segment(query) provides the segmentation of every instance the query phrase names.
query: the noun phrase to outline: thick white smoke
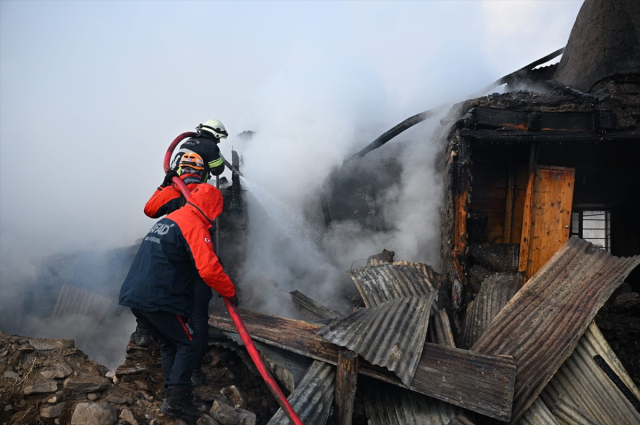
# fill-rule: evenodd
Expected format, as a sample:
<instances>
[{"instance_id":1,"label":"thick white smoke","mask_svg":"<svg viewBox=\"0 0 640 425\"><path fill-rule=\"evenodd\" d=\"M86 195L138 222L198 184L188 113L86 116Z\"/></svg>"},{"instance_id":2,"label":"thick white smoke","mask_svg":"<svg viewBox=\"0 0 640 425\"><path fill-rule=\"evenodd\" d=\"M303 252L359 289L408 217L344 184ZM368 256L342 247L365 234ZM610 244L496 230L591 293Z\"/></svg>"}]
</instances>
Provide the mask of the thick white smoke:
<instances>
[{"instance_id":1,"label":"thick white smoke","mask_svg":"<svg viewBox=\"0 0 640 425\"><path fill-rule=\"evenodd\" d=\"M105 335L90 331L78 320L46 326L29 317L22 320L29 293L40 293L48 274L37 270L51 254L90 251L105 257L110 248L133 245L154 223L142 214L142 207L162 179L161 163L166 147L175 136L212 117L223 121L232 135L249 129L257 132L249 143L232 136L220 146L228 159L232 145L244 156L246 177L269 194L294 218L282 224L261 210L255 197L248 193L250 221L249 255L242 285L244 305L280 314L289 290L298 289L336 309L344 309L337 291L350 285L345 273L352 263L384 248L397 250L397 257L437 264L439 177L430 168L436 141L431 137L437 118L420 125L372 154L373 158L395 155L404 167L399 184L387 190L382 214L394 229L373 234L346 222L324 235L315 229L323 227L318 193L330 170L352 153L410 115L458 98L564 45L581 2L510 2L510 9L524 3L528 23L524 38L511 27L507 38L496 35L506 17L495 13L501 2L39 2L0 2L0 330L77 338L81 349ZM120 357L133 322L130 315L112 324ZM104 283L84 282L87 288L111 287L116 292L122 282L112 278ZM127 261L107 265L126 274ZM293 243L285 230L301 235L302 242ZM300 230L296 217L304 217L307 222ZM88 353L97 358L101 345ZM117 363L111 354L103 361Z\"/></svg>"},{"instance_id":2,"label":"thick white smoke","mask_svg":"<svg viewBox=\"0 0 640 425\"><path fill-rule=\"evenodd\" d=\"M339 310L348 308L344 301L344 293L350 285L346 273L354 261L364 259L386 248L396 251L396 258L424 262L437 266L439 224L440 178L432 169L439 139L432 135L441 117L436 117L408 131L389 144L369 154L374 163L391 155L404 165L401 179L380 196L383 216L393 229L381 232L373 232L352 221L334 223L326 230L320 206L320 191L331 171L342 164L347 157L396 123L389 121L387 108L373 105L384 105L386 96L373 79L363 81L356 67L333 68L306 54L282 70L259 92L250 128L257 133L248 141L233 140L236 149L243 155L249 216L248 249L243 279L240 283L245 306L277 314L295 314L289 307L289 292L296 289ZM300 76L313 74L320 70L324 81L330 81L331 91L318 91L311 81L300 80ZM361 260L356 267L365 265ZM342 63L350 64L346 57Z\"/></svg>"}]
</instances>

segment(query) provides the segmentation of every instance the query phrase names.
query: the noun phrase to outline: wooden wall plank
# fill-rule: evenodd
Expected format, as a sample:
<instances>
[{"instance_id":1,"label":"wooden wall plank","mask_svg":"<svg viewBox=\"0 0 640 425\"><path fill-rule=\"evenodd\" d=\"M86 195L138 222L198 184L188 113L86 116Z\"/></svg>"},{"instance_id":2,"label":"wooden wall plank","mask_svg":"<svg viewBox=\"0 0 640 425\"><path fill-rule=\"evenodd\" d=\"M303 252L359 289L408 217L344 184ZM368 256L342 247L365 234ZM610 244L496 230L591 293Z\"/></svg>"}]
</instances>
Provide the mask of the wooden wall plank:
<instances>
[{"instance_id":1,"label":"wooden wall plank","mask_svg":"<svg viewBox=\"0 0 640 425\"><path fill-rule=\"evenodd\" d=\"M544 166L540 165L536 169L532 209L532 221L531 238L526 269L525 279L529 279L542 267L569 238L571 219L571 210L575 177L575 168Z\"/></svg>"},{"instance_id":2,"label":"wooden wall plank","mask_svg":"<svg viewBox=\"0 0 640 425\"><path fill-rule=\"evenodd\" d=\"M504 243L509 243L511 240L512 225L514 208L515 177L515 171L514 166L511 159L509 161L509 167L507 181L504 222L503 237L502 239Z\"/></svg>"},{"instance_id":3,"label":"wooden wall plank","mask_svg":"<svg viewBox=\"0 0 640 425\"><path fill-rule=\"evenodd\" d=\"M522 222L520 246L519 261L519 266L518 270L521 272L525 272L527 270L530 246L532 223L532 217L533 195L534 189L535 171L529 174L525 197L523 211L523 218Z\"/></svg>"},{"instance_id":4,"label":"wooden wall plank","mask_svg":"<svg viewBox=\"0 0 640 425\"><path fill-rule=\"evenodd\" d=\"M516 174L514 192L514 209L512 221L512 226L510 243L520 244L524 210L528 177L526 164L519 164L516 168Z\"/></svg>"}]
</instances>

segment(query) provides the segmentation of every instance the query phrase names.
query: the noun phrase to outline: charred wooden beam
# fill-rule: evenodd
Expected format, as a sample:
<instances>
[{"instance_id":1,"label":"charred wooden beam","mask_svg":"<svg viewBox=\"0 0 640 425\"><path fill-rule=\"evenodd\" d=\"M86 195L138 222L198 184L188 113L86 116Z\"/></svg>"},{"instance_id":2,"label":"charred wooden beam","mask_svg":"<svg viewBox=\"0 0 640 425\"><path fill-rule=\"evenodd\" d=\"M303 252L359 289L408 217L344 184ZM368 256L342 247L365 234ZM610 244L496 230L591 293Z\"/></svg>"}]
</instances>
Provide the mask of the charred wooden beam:
<instances>
[{"instance_id":1,"label":"charred wooden beam","mask_svg":"<svg viewBox=\"0 0 640 425\"><path fill-rule=\"evenodd\" d=\"M622 141L627 142L637 142L640 138L640 130L622 131L610 132L603 134L583 132L559 131L532 132L526 131L494 130L477 130L461 129L461 135L467 138L476 140L481 142L496 143L547 143L552 144L575 143L593 143Z\"/></svg>"},{"instance_id":2,"label":"charred wooden beam","mask_svg":"<svg viewBox=\"0 0 640 425\"><path fill-rule=\"evenodd\" d=\"M365 156L367 153L380 147L398 135L415 125L431 117L444 110L450 104L446 104L417 114L408 118L384 133L368 145L358 152L347 159L345 163L350 161L356 158ZM535 67L546 62L558 56L564 52L564 48L562 48L542 58L537 60L514 72L503 77L470 97L473 98L481 96L490 90L501 85L506 84L517 78L523 78Z\"/></svg>"},{"instance_id":3,"label":"charred wooden beam","mask_svg":"<svg viewBox=\"0 0 640 425\"><path fill-rule=\"evenodd\" d=\"M338 354L337 370L334 403L335 403L334 412L334 419L338 425L351 425L353 412L353 407L357 385L358 365L358 355L351 351L343 351Z\"/></svg>"},{"instance_id":4,"label":"charred wooden beam","mask_svg":"<svg viewBox=\"0 0 640 425\"><path fill-rule=\"evenodd\" d=\"M486 355L444 346L426 343L424 347L418 368L409 389L506 422L510 419L516 370L514 361L509 357ZM324 325L284 318L239 309L240 314L252 338L300 354L336 365L338 360L338 354L343 348L328 342L316 335ZM359 373L406 388L393 372L365 361L360 361L358 369ZM226 331L236 332L233 322L223 308L210 309L209 325Z\"/></svg>"},{"instance_id":5,"label":"charred wooden beam","mask_svg":"<svg viewBox=\"0 0 640 425\"><path fill-rule=\"evenodd\" d=\"M340 317L340 315L297 290L295 290L290 293L293 301L300 310L312 320L325 319L332 319Z\"/></svg>"},{"instance_id":6,"label":"charred wooden beam","mask_svg":"<svg viewBox=\"0 0 640 425\"><path fill-rule=\"evenodd\" d=\"M413 115L384 133L360 151L348 158L345 162L350 161L358 157L362 157L371 151L380 147L398 135L415 125L431 117L444 110L444 108L449 105L447 104Z\"/></svg>"},{"instance_id":7,"label":"charred wooden beam","mask_svg":"<svg viewBox=\"0 0 640 425\"><path fill-rule=\"evenodd\" d=\"M520 130L543 131L585 131L608 130L615 128L615 120L611 111L579 112L541 112L537 111L529 112L520 110L504 109L477 106L471 110L471 121L475 126L483 128L494 128Z\"/></svg>"}]
</instances>

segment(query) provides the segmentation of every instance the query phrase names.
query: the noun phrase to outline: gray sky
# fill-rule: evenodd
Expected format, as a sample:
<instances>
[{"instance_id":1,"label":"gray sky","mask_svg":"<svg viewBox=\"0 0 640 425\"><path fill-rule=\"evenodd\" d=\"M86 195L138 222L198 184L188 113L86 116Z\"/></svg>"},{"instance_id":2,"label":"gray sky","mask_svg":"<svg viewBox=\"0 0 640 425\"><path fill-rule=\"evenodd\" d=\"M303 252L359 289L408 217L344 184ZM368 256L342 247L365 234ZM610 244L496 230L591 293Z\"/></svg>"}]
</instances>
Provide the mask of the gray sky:
<instances>
[{"instance_id":1,"label":"gray sky","mask_svg":"<svg viewBox=\"0 0 640 425\"><path fill-rule=\"evenodd\" d=\"M258 130L260 146L246 149L246 174L288 204L323 179L329 167L408 116L447 101L458 100L510 72L565 45L582 1L541 1L302 2L0 1L0 259L4 265L23 259L60 251L131 244L152 226L141 210L145 202L162 180L161 160L172 138L210 118L221 119L233 136L245 130ZM232 146L244 147L232 136L221 146L227 156Z\"/></svg>"}]
</instances>

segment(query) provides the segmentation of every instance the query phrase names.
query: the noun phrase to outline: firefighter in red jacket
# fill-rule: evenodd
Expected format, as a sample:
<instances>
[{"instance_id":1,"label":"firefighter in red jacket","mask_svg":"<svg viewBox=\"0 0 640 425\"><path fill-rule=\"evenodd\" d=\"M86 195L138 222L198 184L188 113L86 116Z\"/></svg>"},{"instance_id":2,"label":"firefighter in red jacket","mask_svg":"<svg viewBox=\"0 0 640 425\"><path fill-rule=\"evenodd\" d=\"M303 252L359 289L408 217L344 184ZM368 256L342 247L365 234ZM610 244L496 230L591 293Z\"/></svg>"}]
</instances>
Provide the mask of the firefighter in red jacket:
<instances>
[{"instance_id":1,"label":"firefighter in red jacket","mask_svg":"<svg viewBox=\"0 0 640 425\"><path fill-rule=\"evenodd\" d=\"M194 190L196 186L204 181L206 173L202 157L194 152L183 152L176 171L169 170L163 183L154 193L144 207L144 213L151 218L159 218L176 210L185 205L186 201L179 189L171 183L172 176L177 176L185 183L190 191ZM201 370L208 347L208 308L212 295L211 288L196 275L195 290L195 301L192 322L193 330L200 336L201 346L201 351L195 362L192 378L193 387L207 384L207 375ZM146 333L144 327L139 322L132 338L136 344ZM215 240L215 221L209 231L211 235L211 241Z\"/></svg>"},{"instance_id":2,"label":"firefighter in red jacket","mask_svg":"<svg viewBox=\"0 0 640 425\"><path fill-rule=\"evenodd\" d=\"M215 218L222 212L223 200L220 191L211 185L201 184L195 187L185 206L158 221L143 240L120 292L119 304L131 308L132 312L158 342L161 348L163 373L165 377L164 388L166 398L160 409L165 414L186 419L197 419L201 414L193 405L191 397L192 388L191 377L196 359L200 353L200 337L193 329L190 322L194 308L196 276L237 306L236 288L224 271L214 251L209 231Z\"/></svg>"},{"instance_id":3,"label":"firefighter in red jacket","mask_svg":"<svg viewBox=\"0 0 640 425\"><path fill-rule=\"evenodd\" d=\"M192 152L182 153L177 170L169 170L164 178L163 182L156 190L146 204L144 208L144 214L151 218L159 218L176 210L185 205L186 201L180 191L172 182L173 177L179 177L187 186L191 192L196 186L204 181L205 177L204 161L201 156ZM130 338L135 344L144 347L148 346L150 342L150 336L146 328L138 322L136 328ZM207 304L211 297L209 289L209 295L206 301ZM215 233L215 225L211 231ZM202 283L207 289L206 284Z\"/></svg>"}]
</instances>

